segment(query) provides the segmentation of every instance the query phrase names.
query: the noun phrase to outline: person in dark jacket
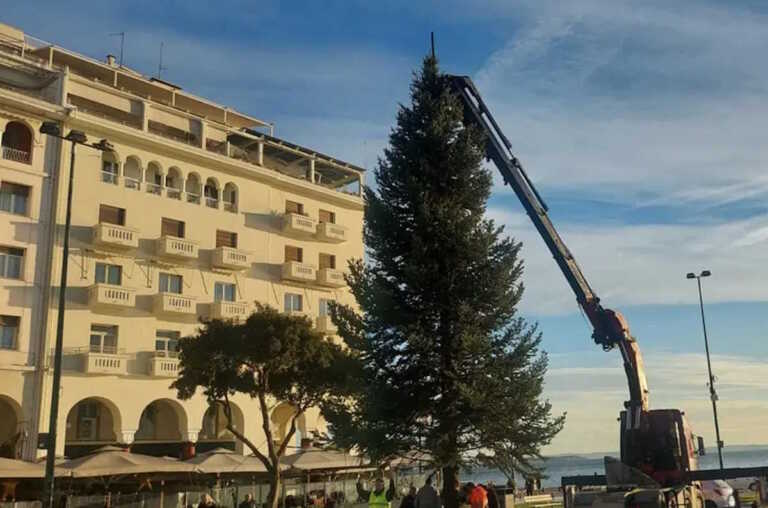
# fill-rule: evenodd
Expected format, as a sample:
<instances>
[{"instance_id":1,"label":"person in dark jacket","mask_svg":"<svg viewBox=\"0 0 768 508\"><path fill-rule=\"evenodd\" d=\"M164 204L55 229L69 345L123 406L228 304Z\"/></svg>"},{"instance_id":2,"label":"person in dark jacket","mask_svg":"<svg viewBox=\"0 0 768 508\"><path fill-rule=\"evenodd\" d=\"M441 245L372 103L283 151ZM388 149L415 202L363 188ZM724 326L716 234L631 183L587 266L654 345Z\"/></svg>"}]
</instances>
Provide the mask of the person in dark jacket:
<instances>
[{"instance_id":1,"label":"person in dark jacket","mask_svg":"<svg viewBox=\"0 0 768 508\"><path fill-rule=\"evenodd\" d=\"M499 508L499 502L497 494L493 482L488 482L486 487L488 503L488 508Z\"/></svg>"},{"instance_id":2,"label":"person in dark jacket","mask_svg":"<svg viewBox=\"0 0 768 508\"><path fill-rule=\"evenodd\" d=\"M400 506L402 508L416 508L416 496L417 492L415 486L410 486L408 493L402 500Z\"/></svg>"}]
</instances>

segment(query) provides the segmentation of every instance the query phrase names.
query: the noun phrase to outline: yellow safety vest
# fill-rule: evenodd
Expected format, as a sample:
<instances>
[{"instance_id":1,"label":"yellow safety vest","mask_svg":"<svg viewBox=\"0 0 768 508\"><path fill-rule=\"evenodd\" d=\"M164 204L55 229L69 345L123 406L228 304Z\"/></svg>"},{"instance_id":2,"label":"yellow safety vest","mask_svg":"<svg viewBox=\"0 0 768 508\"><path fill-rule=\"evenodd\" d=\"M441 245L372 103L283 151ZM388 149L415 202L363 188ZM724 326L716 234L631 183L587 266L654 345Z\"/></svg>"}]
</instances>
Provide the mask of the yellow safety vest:
<instances>
[{"instance_id":1,"label":"yellow safety vest","mask_svg":"<svg viewBox=\"0 0 768 508\"><path fill-rule=\"evenodd\" d=\"M370 494L368 504L370 508L391 508L391 504L386 497L386 490L384 490L378 495L372 490Z\"/></svg>"}]
</instances>

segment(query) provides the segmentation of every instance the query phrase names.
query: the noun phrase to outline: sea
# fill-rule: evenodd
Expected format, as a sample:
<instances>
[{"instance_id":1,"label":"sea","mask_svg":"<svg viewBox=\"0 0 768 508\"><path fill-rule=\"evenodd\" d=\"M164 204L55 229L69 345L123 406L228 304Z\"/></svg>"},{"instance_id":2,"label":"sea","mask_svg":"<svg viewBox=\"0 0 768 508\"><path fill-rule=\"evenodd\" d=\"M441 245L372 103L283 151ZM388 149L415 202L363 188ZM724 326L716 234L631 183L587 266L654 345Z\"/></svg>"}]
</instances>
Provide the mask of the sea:
<instances>
[{"instance_id":1,"label":"sea","mask_svg":"<svg viewBox=\"0 0 768 508\"><path fill-rule=\"evenodd\" d=\"M541 481L542 487L560 487L562 476L604 474L604 456L618 457L618 452L600 453L555 455L546 458L541 465L544 467L544 477ZM768 445L757 445L755 446L732 446L723 448L723 460L725 468L768 466ZM508 479L500 471L493 469L476 468L471 471L466 471L461 476L462 481L471 481L477 483L485 483L492 480L496 485L505 485ZM706 449L707 454L699 458L699 469L715 469L719 468L717 449ZM523 478L517 478L516 482L519 487L524 485Z\"/></svg>"}]
</instances>

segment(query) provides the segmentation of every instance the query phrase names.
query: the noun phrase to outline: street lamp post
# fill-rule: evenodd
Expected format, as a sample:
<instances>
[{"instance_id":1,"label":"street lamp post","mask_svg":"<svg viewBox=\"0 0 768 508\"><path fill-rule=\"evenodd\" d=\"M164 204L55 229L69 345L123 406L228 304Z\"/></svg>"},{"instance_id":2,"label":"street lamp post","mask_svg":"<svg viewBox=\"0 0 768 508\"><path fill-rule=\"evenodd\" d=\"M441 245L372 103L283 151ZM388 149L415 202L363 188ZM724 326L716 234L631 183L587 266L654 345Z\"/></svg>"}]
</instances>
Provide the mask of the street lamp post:
<instances>
[{"instance_id":1,"label":"street lamp post","mask_svg":"<svg viewBox=\"0 0 768 508\"><path fill-rule=\"evenodd\" d=\"M715 380L712 371L710 357L706 324L705 319L701 283L701 278L712 276L710 270L704 270L698 275L692 272L687 274L687 279L696 279L697 281L701 315L706 355L708 370L710 396L712 404L714 419L718 452L719 464L721 471L724 467L722 454L723 442L720 437L717 409L717 403L718 397L714 385Z\"/></svg>"},{"instance_id":2,"label":"street lamp post","mask_svg":"<svg viewBox=\"0 0 768 508\"><path fill-rule=\"evenodd\" d=\"M65 225L64 232L61 277L60 282L56 336L54 351L54 362L50 414L48 431L45 476L45 495L44 500L52 508L54 504L54 473L60 388L65 307L65 297L67 282L69 247L69 235L71 223L71 213L76 145L80 144L103 151L113 151L113 147L107 140L103 139L97 143L88 143L85 133L77 130L71 130L66 136L62 136L58 123L45 121L40 128L40 132L47 135L71 142L70 167L68 184Z\"/></svg>"}]
</instances>

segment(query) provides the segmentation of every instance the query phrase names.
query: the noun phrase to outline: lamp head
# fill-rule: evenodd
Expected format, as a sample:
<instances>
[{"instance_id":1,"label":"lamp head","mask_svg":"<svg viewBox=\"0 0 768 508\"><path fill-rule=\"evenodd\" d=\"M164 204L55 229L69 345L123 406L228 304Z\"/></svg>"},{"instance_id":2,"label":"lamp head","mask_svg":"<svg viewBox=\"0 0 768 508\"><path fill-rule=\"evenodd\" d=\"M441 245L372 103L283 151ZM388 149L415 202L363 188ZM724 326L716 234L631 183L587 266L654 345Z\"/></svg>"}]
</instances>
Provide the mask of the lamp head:
<instances>
[{"instance_id":1,"label":"lamp head","mask_svg":"<svg viewBox=\"0 0 768 508\"><path fill-rule=\"evenodd\" d=\"M84 132L77 130L71 130L64 139L66 139L75 143L83 144L87 142L87 137Z\"/></svg>"},{"instance_id":2,"label":"lamp head","mask_svg":"<svg viewBox=\"0 0 768 508\"><path fill-rule=\"evenodd\" d=\"M114 152L114 146L106 139L101 139L101 140L93 145L93 147L106 152Z\"/></svg>"},{"instance_id":3,"label":"lamp head","mask_svg":"<svg viewBox=\"0 0 768 508\"><path fill-rule=\"evenodd\" d=\"M692 279L696 278L696 276L695 274L691 272L692 273L688 273L686 276L687 279Z\"/></svg>"},{"instance_id":4,"label":"lamp head","mask_svg":"<svg viewBox=\"0 0 768 508\"><path fill-rule=\"evenodd\" d=\"M59 125L55 122L50 121L46 121L41 124L39 129L40 133L54 136L59 137L61 136L61 131Z\"/></svg>"},{"instance_id":5,"label":"lamp head","mask_svg":"<svg viewBox=\"0 0 768 508\"><path fill-rule=\"evenodd\" d=\"M702 277L707 277L711 276L711 272L708 270L703 270L700 275Z\"/></svg>"}]
</instances>

